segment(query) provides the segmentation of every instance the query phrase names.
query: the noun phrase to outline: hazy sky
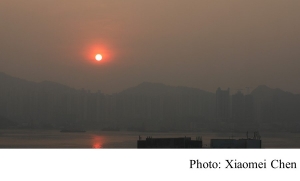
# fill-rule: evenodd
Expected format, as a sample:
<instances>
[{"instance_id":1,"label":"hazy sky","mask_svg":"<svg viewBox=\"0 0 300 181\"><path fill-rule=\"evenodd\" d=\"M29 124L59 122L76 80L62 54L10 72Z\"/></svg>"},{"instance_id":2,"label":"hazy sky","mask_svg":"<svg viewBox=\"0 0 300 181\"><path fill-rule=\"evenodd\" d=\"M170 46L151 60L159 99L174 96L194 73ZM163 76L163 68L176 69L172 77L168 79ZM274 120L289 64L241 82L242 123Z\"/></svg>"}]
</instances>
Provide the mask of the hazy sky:
<instances>
[{"instance_id":1,"label":"hazy sky","mask_svg":"<svg viewBox=\"0 0 300 181\"><path fill-rule=\"evenodd\" d=\"M300 20L300 0L253 0L249 1L239 0L153 0L149 1L135 0L75 0L69 1L47 0L0 0L0 71L12 76L34 81L48 80L58 82L76 88L84 88L94 90L100 90L105 93L114 93L146 81L194 87L213 92L220 86L224 89L230 87L232 92L247 87L253 88L262 84L300 94ZM96 62L93 58L97 52L103 55L102 62Z\"/></svg>"}]
</instances>

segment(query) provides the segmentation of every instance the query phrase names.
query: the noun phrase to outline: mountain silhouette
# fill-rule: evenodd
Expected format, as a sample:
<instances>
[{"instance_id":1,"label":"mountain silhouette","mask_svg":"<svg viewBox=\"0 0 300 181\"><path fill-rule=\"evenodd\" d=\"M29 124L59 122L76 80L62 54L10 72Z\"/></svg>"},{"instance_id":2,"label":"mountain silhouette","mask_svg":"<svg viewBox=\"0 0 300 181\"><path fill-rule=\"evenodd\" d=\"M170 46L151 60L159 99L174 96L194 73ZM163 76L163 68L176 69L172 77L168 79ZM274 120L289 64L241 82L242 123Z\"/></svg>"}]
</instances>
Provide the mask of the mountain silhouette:
<instances>
[{"instance_id":1,"label":"mountain silhouette","mask_svg":"<svg viewBox=\"0 0 300 181\"><path fill-rule=\"evenodd\" d=\"M160 95L184 95L182 94L191 95L212 96L214 95L213 93L205 91L195 88L186 87L182 86L171 86L160 83L143 82L143 83L140 84L134 87L129 88L119 93L119 95L147 95L151 96Z\"/></svg>"},{"instance_id":2,"label":"mountain silhouette","mask_svg":"<svg viewBox=\"0 0 300 181\"><path fill-rule=\"evenodd\" d=\"M284 91L278 88L274 89L264 85L260 85L250 93L253 95L256 104L257 114L257 118L260 123L261 127L262 127L268 130L273 130L280 131L284 130L295 131L299 131L300 127L300 114L299 110L300 106L300 95Z\"/></svg>"},{"instance_id":3,"label":"mountain silhouette","mask_svg":"<svg viewBox=\"0 0 300 181\"><path fill-rule=\"evenodd\" d=\"M251 93L253 96L262 97L275 96L273 95L284 96L288 96L292 97L293 96L297 96L297 94L289 93L291 92L284 91L278 88L271 88L265 85L259 85L258 87L254 89Z\"/></svg>"},{"instance_id":4,"label":"mountain silhouette","mask_svg":"<svg viewBox=\"0 0 300 181\"><path fill-rule=\"evenodd\" d=\"M0 72L0 84L3 89L3 90L10 91L19 90L23 90L24 92L31 91L41 90L45 91L66 92L75 91L75 89L55 82L48 81L44 81L39 83L18 78L10 76L4 73ZM1 94L1 89L0 92Z\"/></svg>"}]
</instances>

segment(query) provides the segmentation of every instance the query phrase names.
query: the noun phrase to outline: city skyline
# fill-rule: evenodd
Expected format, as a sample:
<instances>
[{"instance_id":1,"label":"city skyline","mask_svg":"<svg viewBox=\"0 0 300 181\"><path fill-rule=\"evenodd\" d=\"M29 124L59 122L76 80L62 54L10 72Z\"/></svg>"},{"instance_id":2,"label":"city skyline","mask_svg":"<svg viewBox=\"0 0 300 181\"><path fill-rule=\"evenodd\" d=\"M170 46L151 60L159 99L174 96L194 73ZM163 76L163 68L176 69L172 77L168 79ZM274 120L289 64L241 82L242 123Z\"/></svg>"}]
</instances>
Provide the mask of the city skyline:
<instances>
[{"instance_id":1,"label":"city skyline","mask_svg":"<svg viewBox=\"0 0 300 181\"><path fill-rule=\"evenodd\" d=\"M31 82L16 78L11 77L4 74L0 74L0 80L2 87L0 90L0 114L3 125L7 124L11 127L52 129L70 125L82 126L91 129L142 131L198 131L202 130L211 131L256 131L261 130L282 131L286 130L297 131L299 127L298 118L299 120L298 108L300 104L300 95L291 93L278 89L273 89L266 86L258 86L251 92L244 94L239 91L230 95L230 89L223 90L219 88L213 93L194 88L179 86L170 86L162 84L145 82L122 91L116 94L108 95L101 92L92 92L82 89L78 90L61 84L47 81L39 83ZM14 122L6 122L6 118Z\"/></svg>"}]
</instances>

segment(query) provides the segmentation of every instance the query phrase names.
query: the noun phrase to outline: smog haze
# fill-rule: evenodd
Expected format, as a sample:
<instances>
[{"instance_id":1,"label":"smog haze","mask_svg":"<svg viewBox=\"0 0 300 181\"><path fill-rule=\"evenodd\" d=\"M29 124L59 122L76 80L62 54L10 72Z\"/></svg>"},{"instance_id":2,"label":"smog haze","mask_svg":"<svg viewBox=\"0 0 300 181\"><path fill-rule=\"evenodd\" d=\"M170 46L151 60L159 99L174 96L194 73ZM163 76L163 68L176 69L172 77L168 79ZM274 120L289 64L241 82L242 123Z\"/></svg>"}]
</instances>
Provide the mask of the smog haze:
<instances>
[{"instance_id":1,"label":"smog haze","mask_svg":"<svg viewBox=\"0 0 300 181\"><path fill-rule=\"evenodd\" d=\"M219 0L209 1L182 1L178 0L168 1L140 1L136 0L118 1L105 0L101 1L88 0L84 1L77 0L64 2L55 0L40 1L36 0L23 1L19 0L3 0L0 4L0 38L0 71L15 77L38 82L46 80L60 83L78 89L84 88L94 91L100 90L105 93L116 93L145 81L161 83L174 86L187 86L213 92L219 87L225 88L229 87L233 90L248 87L253 89L259 85L265 85L275 88L280 88L295 93L300 93L299 48L300 44L299 1L277 1L269 0L239 1L235 0L223 1ZM98 63L89 57L94 57L93 50L98 47L103 55L103 63Z\"/></svg>"}]
</instances>

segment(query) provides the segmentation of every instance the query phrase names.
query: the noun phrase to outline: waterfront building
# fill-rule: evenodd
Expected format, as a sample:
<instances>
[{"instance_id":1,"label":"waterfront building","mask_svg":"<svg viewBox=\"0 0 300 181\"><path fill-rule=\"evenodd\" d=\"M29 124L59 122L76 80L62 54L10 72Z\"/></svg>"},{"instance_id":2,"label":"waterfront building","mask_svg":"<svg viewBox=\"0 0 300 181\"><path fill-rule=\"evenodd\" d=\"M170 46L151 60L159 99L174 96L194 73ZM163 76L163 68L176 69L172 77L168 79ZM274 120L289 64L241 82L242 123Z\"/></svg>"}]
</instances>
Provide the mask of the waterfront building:
<instances>
[{"instance_id":1,"label":"waterfront building","mask_svg":"<svg viewBox=\"0 0 300 181\"><path fill-rule=\"evenodd\" d=\"M196 140L192 140L191 137L170 138L156 138L148 137L144 140L141 140L141 137L137 142L137 148L202 148L202 139L198 138Z\"/></svg>"}]
</instances>

